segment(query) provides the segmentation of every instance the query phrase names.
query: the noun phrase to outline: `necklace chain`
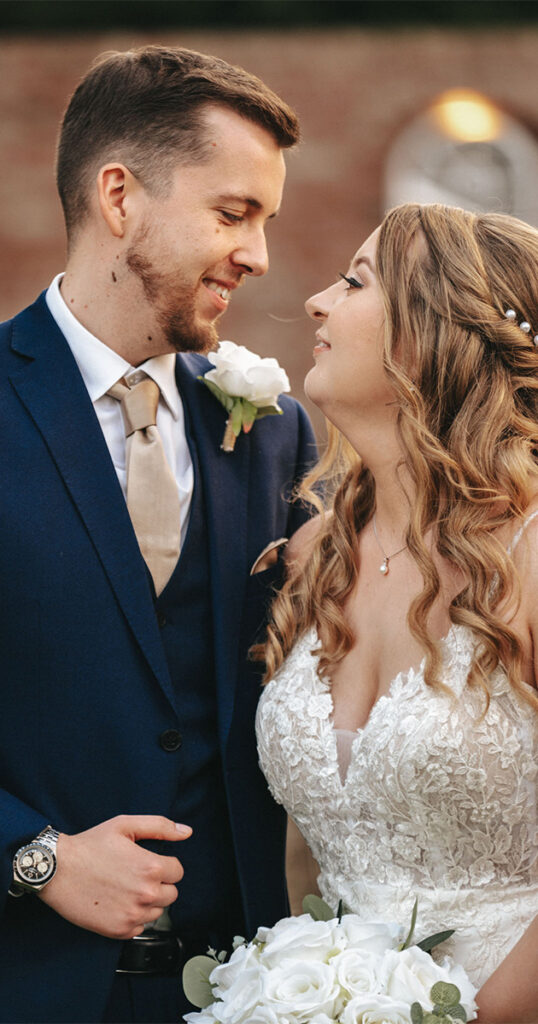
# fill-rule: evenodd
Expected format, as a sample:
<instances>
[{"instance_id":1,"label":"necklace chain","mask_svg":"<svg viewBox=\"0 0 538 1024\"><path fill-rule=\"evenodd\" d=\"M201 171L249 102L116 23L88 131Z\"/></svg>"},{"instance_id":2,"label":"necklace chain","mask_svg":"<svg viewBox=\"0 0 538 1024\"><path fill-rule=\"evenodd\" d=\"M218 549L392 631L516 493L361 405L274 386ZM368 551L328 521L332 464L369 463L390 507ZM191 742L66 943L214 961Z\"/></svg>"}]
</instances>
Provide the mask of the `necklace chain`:
<instances>
[{"instance_id":1,"label":"necklace chain","mask_svg":"<svg viewBox=\"0 0 538 1024\"><path fill-rule=\"evenodd\" d=\"M376 527L376 517L374 512L372 523L373 521L373 528L376 541L379 548L383 556L383 562L379 568L380 573L385 576L387 576L389 572L389 561L407 549L407 544L395 552L389 555L387 555L383 548L379 539Z\"/></svg>"}]
</instances>

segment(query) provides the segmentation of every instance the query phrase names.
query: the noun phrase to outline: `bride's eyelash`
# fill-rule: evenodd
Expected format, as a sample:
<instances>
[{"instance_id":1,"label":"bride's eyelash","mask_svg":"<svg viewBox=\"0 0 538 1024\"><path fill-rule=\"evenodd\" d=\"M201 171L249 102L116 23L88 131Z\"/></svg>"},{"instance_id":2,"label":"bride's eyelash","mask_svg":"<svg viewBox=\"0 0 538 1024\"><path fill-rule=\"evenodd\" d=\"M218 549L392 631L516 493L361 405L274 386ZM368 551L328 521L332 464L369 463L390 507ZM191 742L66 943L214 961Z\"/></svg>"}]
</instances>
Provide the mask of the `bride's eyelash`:
<instances>
[{"instance_id":1,"label":"bride's eyelash","mask_svg":"<svg viewBox=\"0 0 538 1024\"><path fill-rule=\"evenodd\" d=\"M353 277L346 275L339 271L339 277L346 281L351 288L362 288L363 284L360 281Z\"/></svg>"}]
</instances>

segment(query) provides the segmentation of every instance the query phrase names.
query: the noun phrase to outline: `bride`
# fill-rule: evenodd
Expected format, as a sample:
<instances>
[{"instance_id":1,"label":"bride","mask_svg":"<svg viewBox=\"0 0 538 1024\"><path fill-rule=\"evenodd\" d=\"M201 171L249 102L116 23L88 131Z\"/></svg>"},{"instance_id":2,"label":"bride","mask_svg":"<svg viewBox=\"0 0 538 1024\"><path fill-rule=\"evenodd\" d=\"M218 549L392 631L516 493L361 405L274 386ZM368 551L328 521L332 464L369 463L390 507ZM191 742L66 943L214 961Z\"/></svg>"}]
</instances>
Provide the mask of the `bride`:
<instances>
[{"instance_id":1,"label":"bride","mask_svg":"<svg viewBox=\"0 0 538 1024\"><path fill-rule=\"evenodd\" d=\"M275 603L265 653L268 681L259 706L257 728L261 763L275 798L285 806L319 865L319 891L334 909L340 901L363 918L408 921L417 896L419 937L452 927L456 935L441 947L462 963L477 986L481 1023L538 1021L538 338L538 231L513 218L410 203L392 210L353 258L347 273L305 305L316 325L315 364L306 377L305 391L332 423L328 453L306 483L307 497L326 508L295 535L288 548L288 580Z\"/></svg>"}]
</instances>

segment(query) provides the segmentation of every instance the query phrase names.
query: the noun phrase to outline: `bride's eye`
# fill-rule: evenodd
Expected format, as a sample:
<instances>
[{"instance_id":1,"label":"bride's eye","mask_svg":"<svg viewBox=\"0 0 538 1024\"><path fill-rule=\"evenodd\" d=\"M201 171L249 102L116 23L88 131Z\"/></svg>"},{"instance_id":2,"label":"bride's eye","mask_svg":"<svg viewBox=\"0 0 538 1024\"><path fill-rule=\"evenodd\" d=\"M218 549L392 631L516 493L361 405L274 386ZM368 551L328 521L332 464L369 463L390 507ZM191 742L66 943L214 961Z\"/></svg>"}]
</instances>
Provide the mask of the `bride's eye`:
<instances>
[{"instance_id":1,"label":"bride's eye","mask_svg":"<svg viewBox=\"0 0 538 1024\"><path fill-rule=\"evenodd\" d=\"M339 277L346 281L350 288L362 288L363 286L362 282L353 277L346 275L339 271Z\"/></svg>"}]
</instances>

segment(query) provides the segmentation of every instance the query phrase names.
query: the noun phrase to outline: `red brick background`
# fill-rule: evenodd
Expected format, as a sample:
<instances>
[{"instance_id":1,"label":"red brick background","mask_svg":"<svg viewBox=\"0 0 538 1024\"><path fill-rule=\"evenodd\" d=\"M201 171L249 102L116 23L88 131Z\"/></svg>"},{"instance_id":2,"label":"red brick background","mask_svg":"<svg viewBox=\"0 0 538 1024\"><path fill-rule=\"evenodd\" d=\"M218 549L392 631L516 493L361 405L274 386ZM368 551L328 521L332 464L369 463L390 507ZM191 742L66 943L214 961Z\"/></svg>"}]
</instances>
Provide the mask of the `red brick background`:
<instances>
[{"instance_id":1,"label":"red brick background","mask_svg":"<svg viewBox=\"0 0 538 1024\"><path fill-rule=\"evenodd\" d=\"M300 149L288 157L288 182L282 214L268 229L272 267L265 280L248 282L235 299L222 325L222 335L266 354L275 354L290 373L294 393L302 398L302 379L311 362L313 331L301 307L305 298L330 282L382 216L382 175L385 157L392 142L406 121L422 110L441 90L464 85L483 92L535 130L538 123L538 29L471 31L426 30L390 32L354 29L332 31L220 33L199 31L137 35L133 32L43 39L11 37L0 44L0 280L0 319L11 315L35 298L64 264L63 226L53 179L55 135L68 96L94 56L106 49L123 49L150 42L182 45L216 54L257 73L299 110L305 138Z\"/></svg>"}]
</instances>

